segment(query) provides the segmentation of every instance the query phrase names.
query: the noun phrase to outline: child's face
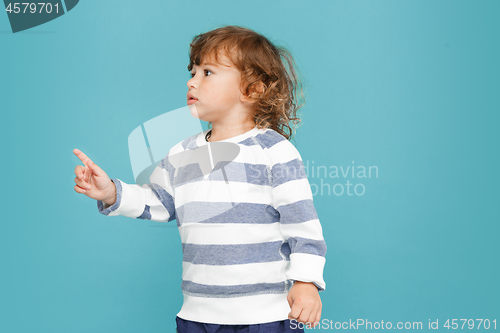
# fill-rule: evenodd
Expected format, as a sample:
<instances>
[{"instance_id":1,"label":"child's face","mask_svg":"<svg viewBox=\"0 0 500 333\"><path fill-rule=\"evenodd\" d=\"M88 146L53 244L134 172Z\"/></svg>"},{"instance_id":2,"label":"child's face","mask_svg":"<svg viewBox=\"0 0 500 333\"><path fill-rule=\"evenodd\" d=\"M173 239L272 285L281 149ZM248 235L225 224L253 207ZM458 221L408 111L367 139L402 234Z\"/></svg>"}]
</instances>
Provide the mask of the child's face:
<instances>
[{"instance_id":1,"label":"child's face","mask_svg":"<svg viewBox=\"0 0 500 333\"><path fill-rule=\"evenodd\" d=\"M240 90L241 78L241 73L231 62L225 55L220 55L217 63L213 58L204 59L202 63L198 66L194 65L191 72L192 77L187 83L188 88L187 101L188 105L196 106L190 108L193 117L209 122L226 122L230 119L241 119L242 113L247 110L247 100Z\"/></svg>"}]
</instances>

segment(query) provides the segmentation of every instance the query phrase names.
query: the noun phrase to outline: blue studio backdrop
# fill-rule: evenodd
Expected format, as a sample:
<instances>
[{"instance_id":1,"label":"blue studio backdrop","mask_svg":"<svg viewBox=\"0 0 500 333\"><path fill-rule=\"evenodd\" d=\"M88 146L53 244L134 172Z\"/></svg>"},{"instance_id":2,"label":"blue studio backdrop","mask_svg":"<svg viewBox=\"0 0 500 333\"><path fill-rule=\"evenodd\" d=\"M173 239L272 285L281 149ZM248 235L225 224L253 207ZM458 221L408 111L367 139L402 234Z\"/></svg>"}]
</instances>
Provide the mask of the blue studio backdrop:
<instances>
[{"instance_id":1,"label":"blue studio backdrop","mask_svg":"<svg viewBox=\"0 0 500 333\"><path fill-rule=\"evenodd\" d=\"M100 215L95 201L74 191L74 167L81 163L71 150L78 147L111 176L135 184L129 151L129 134L155 117L186 106L188 47L194 35L225 25L241 25L255 30L292 51L303 79L307 99L300 127L293 141L304 162L328 248L324 277L327 287L322 293L322 329L328 331L352 329L459 330L499 331L500 322L498 176L499 113L500 1L490 0L396 0L264 1L79 1L52 1L50 9L36 7L37 23L26 16L33 8L5 1L6 12L0 13L0 101L3 192L1 225L0 332L175 332L175 317L182 303L181 283L182 251L176 224ZM208 124L198 123L201 132ZM172 125L172 133L180 129Z\"/></svg>"}]
</instances>

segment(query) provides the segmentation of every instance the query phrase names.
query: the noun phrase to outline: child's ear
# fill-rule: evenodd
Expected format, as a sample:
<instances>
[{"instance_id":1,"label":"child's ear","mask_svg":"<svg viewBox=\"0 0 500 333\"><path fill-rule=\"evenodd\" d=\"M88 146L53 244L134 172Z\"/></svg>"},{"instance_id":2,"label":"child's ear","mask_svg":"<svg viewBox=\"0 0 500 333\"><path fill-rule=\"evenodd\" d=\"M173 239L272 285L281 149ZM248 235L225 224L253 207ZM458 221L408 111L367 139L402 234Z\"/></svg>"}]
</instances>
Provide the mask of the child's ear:
<instances>
[{"instance_id":1,"label":"child's ear","mask_svg":"<svg viewBox=\"0 0 500 333\"><path fill-rule=\"evenodd\" d=\"M261 96L264 90L264 85L262 81L257 81L248 87L249 95L246 95L242 94L242 100L248 102L252 103L258 98Z\"/></svg>"},{"instance_id":2,"label":"child's ear","mask_svg":"<svg viewBox=\"0 0 500 333\"><path fill-rule=\"evenodd\" d=\"M259 95L261 95L263 93L264 89L264 85L262 81L258 81L251 86L251 90Z\"/></svg>"}]
</instances>

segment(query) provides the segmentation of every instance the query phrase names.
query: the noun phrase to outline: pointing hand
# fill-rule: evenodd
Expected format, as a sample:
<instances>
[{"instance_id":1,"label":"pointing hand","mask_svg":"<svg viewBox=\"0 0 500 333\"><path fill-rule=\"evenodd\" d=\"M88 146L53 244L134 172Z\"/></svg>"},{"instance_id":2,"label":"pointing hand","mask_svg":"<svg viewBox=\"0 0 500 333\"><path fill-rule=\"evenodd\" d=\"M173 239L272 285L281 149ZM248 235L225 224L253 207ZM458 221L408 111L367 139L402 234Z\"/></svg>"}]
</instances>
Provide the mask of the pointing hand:
<instances>
[{"instance_id":1,"label":"pointing hand","mask_svg":"<svg viewBox=\"0 0 500 333\"><path fill-rule=\"evenodd\" d=\"M91 198L104 201L106 204L111 205L115 203L116 199L116 188L114 184L107 175L100 167L93 163L91 159L78 149L74 149L73 153L83 162L84 166L79 165L75 167L75 182L76 184L74 188L77 193L82 193Z\"/></svg>"}]
</instances>

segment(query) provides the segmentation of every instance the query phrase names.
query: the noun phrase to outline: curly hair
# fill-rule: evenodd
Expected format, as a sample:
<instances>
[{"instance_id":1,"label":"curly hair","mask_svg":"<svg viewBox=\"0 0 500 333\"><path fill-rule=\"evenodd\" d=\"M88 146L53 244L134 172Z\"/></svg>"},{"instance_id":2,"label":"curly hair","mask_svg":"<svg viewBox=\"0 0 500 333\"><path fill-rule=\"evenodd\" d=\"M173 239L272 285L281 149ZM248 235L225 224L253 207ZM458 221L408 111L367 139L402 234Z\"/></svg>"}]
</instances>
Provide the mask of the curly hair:
<instances>
[{"instance_id":1,"label":"curly hair","mask_svg":"<svg viewBox=\"0 0 500 333\"><path fill-rule=\"evenodd\" d=\"M248 28L236 26L226 26L195 36L190 45L188 70L191 71L194 65L198 66L207 58L213 58L218 62L219 55L225 54L242 75L242 86L239 90L253 102L254 110L254 119L258 128L271 128L289 140L293 137L297 126L301 121L296 112L305 104L305 99L301 81L298 76L295 62L289 51L282 47L273 45L266 37Z\"/></svg>"}]
</instances>

